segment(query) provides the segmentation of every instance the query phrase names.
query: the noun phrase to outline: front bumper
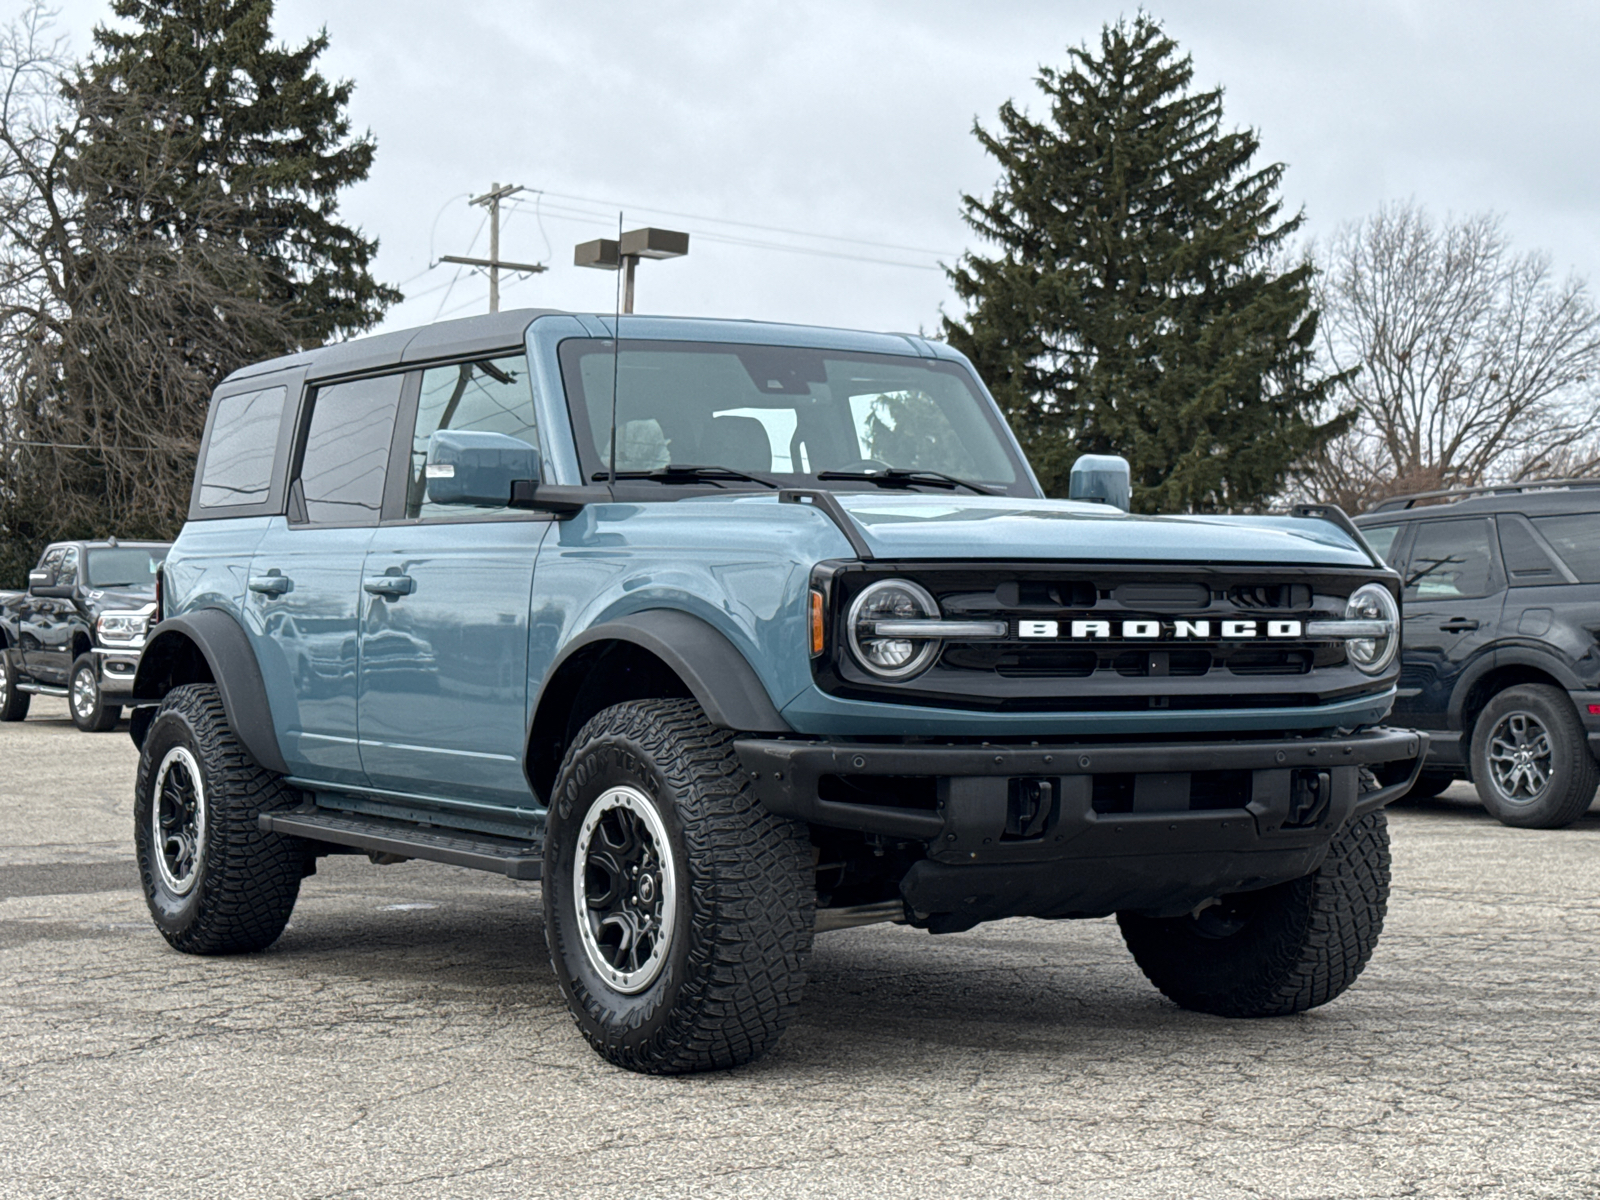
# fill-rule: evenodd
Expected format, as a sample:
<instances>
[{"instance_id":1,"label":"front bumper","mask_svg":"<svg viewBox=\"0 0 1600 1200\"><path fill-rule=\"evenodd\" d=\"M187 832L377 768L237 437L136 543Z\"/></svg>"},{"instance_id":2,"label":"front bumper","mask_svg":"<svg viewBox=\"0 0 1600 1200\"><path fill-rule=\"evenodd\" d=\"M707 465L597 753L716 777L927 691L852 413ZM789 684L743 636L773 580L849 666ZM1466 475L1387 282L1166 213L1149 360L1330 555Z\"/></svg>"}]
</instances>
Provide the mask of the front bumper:
<instances>
[{"instance_id":1,"label":"front bumper","mask_svg":"<svg viewBox=\"0 0 1600 1200\"><path fill-rule=\"evenodd\" d=\"M1083 916L1122 910L1180 913L1215 895L1252 890L1303 876L1318 867L1332 837L1348 820L1396 800L1411 787L1426 755L1427 735L1412 731L1378 729L1345 737L1160 743L1009 745L862 744L741 738L734 745L761 801L775 813L823 826L927 845L924 858L914 864L900 887L911 912L983 920L1012 915ZM1362 768L1377 778L1380 788L1362 792Z\"/></svg>"},{"instance_id":2,"label":"front bumper","mask_svg":"<svg viewBox=\"0 0 1600 1200\"><path fill-rule=\"evenodd\" d=\"M108 697L131 697L135 677L142 649L142 643L136 646L94 647L93 652L97 665L98 680L102 695Z\"/></svg>"}]
</instances>

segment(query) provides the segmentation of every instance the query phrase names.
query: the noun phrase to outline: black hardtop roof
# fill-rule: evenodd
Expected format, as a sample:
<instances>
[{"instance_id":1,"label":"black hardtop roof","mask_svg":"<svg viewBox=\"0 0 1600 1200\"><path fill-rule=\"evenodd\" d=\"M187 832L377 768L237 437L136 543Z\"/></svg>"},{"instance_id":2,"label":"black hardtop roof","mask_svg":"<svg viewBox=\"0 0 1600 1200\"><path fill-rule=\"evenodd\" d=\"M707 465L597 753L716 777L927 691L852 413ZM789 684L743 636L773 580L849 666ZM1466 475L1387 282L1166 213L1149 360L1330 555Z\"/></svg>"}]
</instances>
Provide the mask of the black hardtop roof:
<instances>
[{"instance_id":1,"label":"black hardtop roof","mask_svg":"<svg viewBox=\"0 0 1600 1200\"><path fill-rule=\"evenodd\" d=\"M562 313L554 309L520 309L441 322L348 341L271 359L243 367L230 374L223 383L240 380L291 368L307 368L314 377L349 374L407 362L422 362L441 357L499 350L520 344L529 326L537 317Z\"/></svg>"},{"instance_id":2,"label":"black hardtop roof","mask_svg":"<svg viewBox=\"0 0 1600 1200\"><path fill-rule=\"evenodd\" d=\"M1366 526L1410 519L1504 513L1539 515L1581 512L1600 512L1600 478L1547 480L1438 492L1428 492L1394 498L1355 518L1358 525Z\"/></svg>"}]
</instances>

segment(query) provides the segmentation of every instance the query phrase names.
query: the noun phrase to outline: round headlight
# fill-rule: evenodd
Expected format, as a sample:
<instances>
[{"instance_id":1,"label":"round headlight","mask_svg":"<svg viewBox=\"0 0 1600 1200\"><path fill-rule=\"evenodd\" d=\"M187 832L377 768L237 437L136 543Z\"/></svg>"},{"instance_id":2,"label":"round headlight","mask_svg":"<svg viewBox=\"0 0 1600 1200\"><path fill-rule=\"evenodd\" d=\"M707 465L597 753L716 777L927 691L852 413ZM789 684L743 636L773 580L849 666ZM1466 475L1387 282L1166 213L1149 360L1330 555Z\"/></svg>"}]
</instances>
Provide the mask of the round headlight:
<instances>
[{"instance_id":1,"label":"round headlight","mask_svg":"<svg viewBox=\"0 0 1600 1200\"><path fill-rule=\"evenodd\" d=\"M884 679L905 679L925 669L939 652L939 640L875 636L872 626L879 621L937 619L940 615L937 603L925 589L910 581L886 580L869 585L853 602L847 620L850 646L857 661L869 672Z\"/></svg>"},{"instance_id":2,"label":"round headlight","mask_svg":"<svg viewBox=\"0 0 1600 1200\"><path fill-rule=\"evenodd\" d=\"M1385 621L1393 631L1385 637L1352 639L1346 642L1346 653L1350 662L1363 672L1374 675L1382 673L1392 662L1400 645L1401 635L1399 609L1390 591L1382 585L1374 583L1362 586L1349 596L1344 616L1346 620Z\"/></svg>"}]
</instances>

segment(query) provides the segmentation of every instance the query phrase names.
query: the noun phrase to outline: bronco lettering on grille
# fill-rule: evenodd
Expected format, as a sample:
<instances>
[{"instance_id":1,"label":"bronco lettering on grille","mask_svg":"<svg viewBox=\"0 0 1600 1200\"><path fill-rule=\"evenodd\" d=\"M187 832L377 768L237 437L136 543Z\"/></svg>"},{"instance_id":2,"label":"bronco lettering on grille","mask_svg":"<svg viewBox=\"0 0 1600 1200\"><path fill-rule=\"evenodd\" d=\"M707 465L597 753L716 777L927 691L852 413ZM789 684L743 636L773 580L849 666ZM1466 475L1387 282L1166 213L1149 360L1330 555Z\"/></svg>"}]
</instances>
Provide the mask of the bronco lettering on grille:
<instances>
[{"instance_id":1,"label":"bronco lettering on grille","mask_svg":"<svg viewBox=\"0 0 1600 1200\"><path fill-rule=\"evenodd\" d=\"M1303 636L1303 623L1298 620L1275 620L1233 619L1220 621L1179 619L1175 620L1136 619L1117 622L1102 620L1075 620L1067 623L1066 637L1071 640L1095 640L1119 638L1126 640L1209 640L1215 637L1225 640L1278 639L1295 639ZM1062 622L1051 620L1025 620L1018 622L1018 637L1030 639L1056 639L1062 637Z\"/></svg>"}]
</instances>

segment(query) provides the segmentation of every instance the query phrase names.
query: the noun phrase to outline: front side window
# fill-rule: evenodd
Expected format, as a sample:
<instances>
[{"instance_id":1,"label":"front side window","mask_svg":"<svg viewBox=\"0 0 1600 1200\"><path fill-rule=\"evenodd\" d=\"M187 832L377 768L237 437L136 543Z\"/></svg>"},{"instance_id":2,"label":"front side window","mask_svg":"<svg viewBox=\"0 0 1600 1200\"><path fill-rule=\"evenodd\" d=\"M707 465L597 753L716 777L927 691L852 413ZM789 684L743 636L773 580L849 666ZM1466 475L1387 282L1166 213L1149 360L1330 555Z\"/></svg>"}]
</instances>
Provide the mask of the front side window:
<instances>
[{"instance_id":1,"label":"front side window","mask_svg":"<svg viewBox=\"0 0 1600 1200\"><path fill-rule=\"evenodd\" d=\"M56 580L56 585L63 587L76 586L78 581L79 565L79 549L75 546L66 548Z\"/></svg>"},{"instance_id":2,"label":"front side window","mask_svg":"<svg viewBox=\"0 0 1600 1200\"><path fill-rule=\"evenodd\" d=\"M694 466L785 476L784 483L802 484L825 473L939 472L1019 496L1035 494L999 420L964 369L955 364L920 358L801 348L703 343L624 341L615 355L611 342L573 338L560 346L562 373L586 478L604 479L610 461L613 378L617 397L616 469L622 475Z\"/></svg>"},{"instance_id":3,"label":"front side window","mask_svg":"<svg viewBox=\"0 0 1600 1200\"><path fill-rule=\"evenodd\" d=\"M1408 601L1483 597L1495 590L1495 574L1489 521L1484 518L1420 522L1415 535L1407 566L1404 598Z\"/></svg>"},{"instance_id":4,"label":"front side window","mask_svg":"<svg viewBox=\"0 0 1600 1200\"><path fill-rule=\"evenodd\" d=\"M380 512L388 458L403 376L398 374L376 377L323 387L316 390L299 475L305 516L311 523L344 524L376 524Z\"/></svg>"},{"instance_id":5,"label":"front side window","mask_svg":"<svg viewBox=\"0 0 1600 1200\"><path fill-rule=\"evenodd\" d=\"M87 555L86 584L97 589L119 588L154 589L156 570L165 558L165 547L118 547L90 550Z\"/></svg>"},{"instance_id":6,"label":"front side window","mask_svg":"<svg viewBox=\"0 0 1600 1200\"><path fill-rule=\"evenodd\" d=\"M426 369L422 376L416 421L412 438L405 513L407 518L460 518L465 514L461 504L440 504L428 498L426 471L430 442L439 431L462 431L498 434L513 438L536 450L540 446L525 356L518 355ZM514 510L477 507L471 510L472 516L503 514Z\"/></svg>"},{"instance_id":7,"label":"front side window","mask_svg":"<svg viewBox=\"0 0 1600 1200\"><path fill-rule=\"evenodd\" d=\"M58 578L62 561L65 551L61 546L48 550L43 557L37 570L48 574L48 586L55 586Z\"/></svg>"},{"instance_id":8,"label":"front side window","mask_svg":"<svg viewBox=\"0 0 1600 1200\"><path fill-rule=\"evenodd\" d=\"M288 391L282 386L222 397L216 403L216 412L201 474L199 507L207 508L259 503L266 501L271 485L279 428Z\"/></svg>"}]
</instances>

